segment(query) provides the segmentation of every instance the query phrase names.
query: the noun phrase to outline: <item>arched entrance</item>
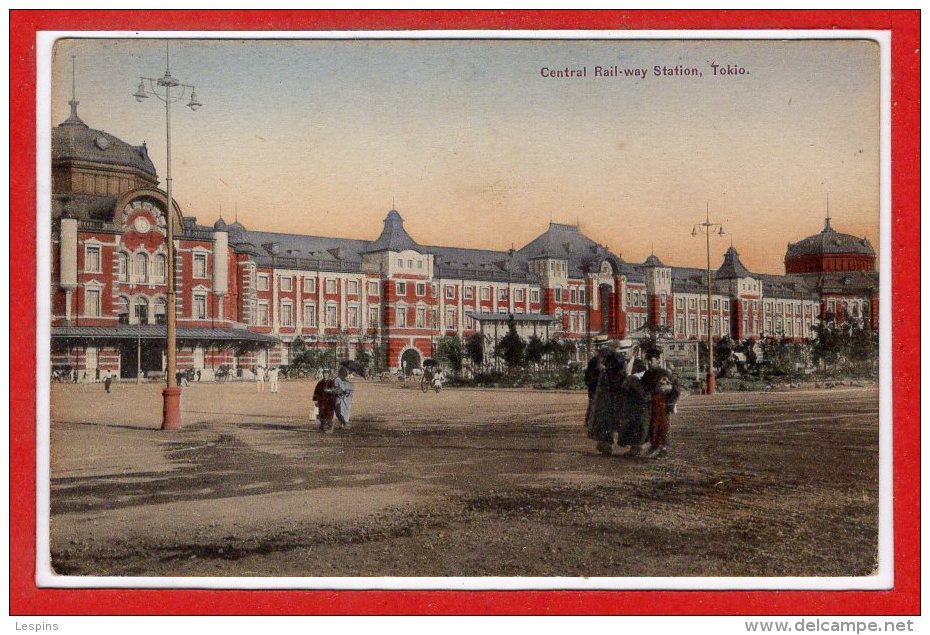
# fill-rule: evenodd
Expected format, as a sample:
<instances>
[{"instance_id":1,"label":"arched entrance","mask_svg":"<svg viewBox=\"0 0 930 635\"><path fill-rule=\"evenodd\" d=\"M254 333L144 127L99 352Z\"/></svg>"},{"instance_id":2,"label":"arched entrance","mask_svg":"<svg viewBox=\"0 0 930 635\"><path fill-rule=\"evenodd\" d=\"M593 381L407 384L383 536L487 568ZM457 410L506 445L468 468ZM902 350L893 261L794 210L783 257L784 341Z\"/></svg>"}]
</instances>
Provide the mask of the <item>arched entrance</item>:
<instances>
[{"instance_id":1,"label":"arched entrance","mask_svg":"<svg viewBox=\"0 0 930 635\"><path fill-rule=\"evenodd\" d=\"M410 374L412 370L421 368L421 355L419 351L413 348L408 348L401 354L401 368L406 374Z\"/></svg>"}]
</instances>

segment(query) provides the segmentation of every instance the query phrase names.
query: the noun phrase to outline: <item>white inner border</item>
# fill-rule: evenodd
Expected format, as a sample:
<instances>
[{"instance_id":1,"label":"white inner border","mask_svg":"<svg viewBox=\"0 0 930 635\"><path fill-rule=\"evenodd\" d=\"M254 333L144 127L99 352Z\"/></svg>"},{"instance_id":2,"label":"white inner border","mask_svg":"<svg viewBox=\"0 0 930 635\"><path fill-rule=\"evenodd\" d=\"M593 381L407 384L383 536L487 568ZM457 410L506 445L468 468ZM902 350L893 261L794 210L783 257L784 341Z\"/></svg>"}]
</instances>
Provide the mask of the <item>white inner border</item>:
<instances>
[{"instance_id":1,"label":"white inner border","mask_svg":"<svg viewBox=\"0 0 930 635\"><path fill-rule=\"evenodd\" d=\"M857 30L635 31L571 31L333 31L325 32L199 31L165 32L101 31L41 31L37 33L36 135L37 147L37 262L36 495L36 583L38 587L63 588L189 588L212 589L300 589L511 590L571 589L576 590L692 590L767 589L820 590L891 589L894 581L893 562L891 347L891 126L890 111L891 83L890 32ZM64 576L55 574L50 565L50 326L51 164L51 62L54 43L60 38L219 39L253 39L276 40L301 39L357 39L596 40L743 40L868 39L880 45L880 351L879 396L880 428L878 568L874 575L862 577L483 577L452 578L422 577L153 577Z\"/></svg>"}]
</instances>

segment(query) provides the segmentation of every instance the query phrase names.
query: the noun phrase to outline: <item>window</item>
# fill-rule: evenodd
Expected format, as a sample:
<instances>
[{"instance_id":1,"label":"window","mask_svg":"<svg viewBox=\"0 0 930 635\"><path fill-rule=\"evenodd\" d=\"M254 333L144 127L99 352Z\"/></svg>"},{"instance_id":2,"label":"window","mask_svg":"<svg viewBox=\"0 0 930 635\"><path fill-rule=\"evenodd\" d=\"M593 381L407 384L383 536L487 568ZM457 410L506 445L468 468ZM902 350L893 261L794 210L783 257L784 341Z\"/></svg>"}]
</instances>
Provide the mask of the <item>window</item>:
<instances>
[{"instance_id":1,"label":"window","mask_svg":"<svg viewBox=\"0 0 930 635\"><path fill-rule=\"evenodd\" d=\"M326 294L335 294L337 291L337 279L326 279Z\"/></svg>"},{"instance_id":2,"label":"window","mask_svg":"<svg viewBox=\"0 0 930 635\"><path fill-rule=\"evenodd\" d=\"M490 288L488 287L481 287L480 294L480 299L484 301L490 300Z\"/></svg>"},{"instance_id":3,"label":"window","mask_svg":"<svg viewBox=\"0 0 930 635\"><path fill-rule=\"evenodd\" d=\"M683 318L678 318L676 324L676 329L678 333L683 333L685 330L685 322Z\"/></svg>"},{"instance_id":4,"label":"window","mask_svg":"<svg viewBox=\"0 0 930 635\"><path fill-rule=\"evenodd\" d=\"M689 308L694 309L696 308L696 302L694 298L690 298L689 301Z\"/></svg>"},{"instance_id":5,"label":"window","mask_svg":"<svg viewBox=\"0 0 930 635\"><path fill-rule=\"evenodd\" d=\"M575 304L577 301L577 293L576 291L573 287L570 291L570 303Z\"/></svg>"},{"instance_id":6,"label":"window","mask_svg":"<svg viewBox=\"0 0 930 635\"><path fill-rule=\"evenodd\" d=\"M562 300L562 289L557 287L556 289L555 287L554 294L555 302L561 302Z\"/></svg>"},{"instance_id":7,"label":"window","mask_svg":"<svg viewBox=\"0 0 930 635\"><path fill-rule=\"evenodd\" d=\"M207 304L206 295L202 293L198 293L193 295L192 312L192 319L206 319L207 315Z\"/></svg>"},{"instance_id":8,"label":"window","mask_svg":"<svg viewBox=\"0 0 930 635\"><path fill-rule=\"evenodd\" d=\"M133 281L139 283L143 283L147 281L148 275L148 256L144 253L138 253L133 258Z\"/></svg>"},{"instance_id":9,"label":"window","mask_svg":"<svg viewBox=\"0 0 930 635\"><path fill-rule=\"evenodd\" d=\"M464 299L469 300L473 299L474 295L474 288L470 286L466 286L468 287L464 287Z\"/></svg>"},{"instance_id":10,"label":"window","mask_svg":"<svg viewBox=\"0 0 930 635\"><path fill-rule=\"evenodd\" d=\"M418 307L416 310L416 323L415 321L416 328L425 328L426 324L426 309L422 307Z\"/></svg>"},{"instance_id":11,"label":"window","mask_svg":"<svg viewBox=\"0 0 930 635\"><path fill-rule=\"evenodd\" d=\"M430 320L428 326L433 329L438 329L441 327L438 314L438 309L432 308L430 312Z\"/></svg>"},{"instance_id":12,"label":"window","mask_svg":"<svg viewBox=\"0 0 930 635\"><path fill-rule=\"evenodd\" d=\"M292 289L293 280L291 276L281 276L279 279L279 286L280 290L286 292L290 292Z\"/></svg>"},{"instance_id":13,"label":"window","mask_svg":"<svg viewBox=\"0 0 930 635\"><path fill-rule=\"evenodd\" d=\"M349 280L348 283L348 293L352 295L358 295L359 289L359 284L357 280Z\"/></svg>"},{"instance_id":14,"label":"window","mask_svg":"<svg viewBox=\"0 0 930 635\"><path fill-rule=\"evenodd\" d=\"M312 303L304 303L303 320L303 325L309 327L317 327L317 318L316 305Z\"/></svg>"},{"instance_id":15,"label":"window","mask_svg":"<svg viewBox=\"0 0 930 635\"><path fill-rule=\"evenodd\" d=\"M128 282L129 276L129 256L124 251L117 254L118 270L118 281L123 282Z\"/></svg>"},{"instance_id":16,"label":"window","mask_svg":"<svg viewBox=\"0 0 930 635\"><path fill-rule=\"evenodd\" d=\"M584 288L580 289L579 290L578 301L582 304L586 303L586 291Z\"/></svg>"},{"instance_id":17,"label":"window","mask_svg":"<svg viewBox=\"0 0 930 635\"><path fill-rule=\"evenodd\" d=\"M407 292L406 283L404 282L398 282L396 285L396 294L399 296L406 296Z\"/></svg>"},{"instance_id":18,"label":"window","mask_svg":"<svg viewBox=\"0 0 930 635\"><path fill-rule=\"evenodd\" d=\"M155 324L162 325L166 324L166 299L162 297L157 297L154 302L154 312Z\"/></svg>"},{"instance_id":19,"label":"window","mask_svg":"<svg viewBox=\"0 0 930 635\"><path fill-rule=\"evenodd\" d=\"M413 267L413 260L408 258L407 263L408 268L412 269Z\"/></svg>"},{"instance_id":20,"label":"window","mask_svg":"<svg viewBox=\"0 0 930 635\"><path fill-rule=\"evenodd\" d=\"M525 297L525 290L521 289L516 289L514 293L515 301L519 302L523 302Z\"/></svg>"},{"instance_id":21,"label":"window","mask_svg":"<svg viewBox=\"0 0 930 635\"><path fill-rule=\"evenodd\" d=\"M445 325L446 329L456 329L456 311L452 308L447 308L445 315Z\"/></svg>"},{"instance_id":22,"label":"window","mask_svg":"<svg viewBox=\"0 0 930 635\"><path fill-rule=\"evenodd\" d=\"M101 247L98 245L87 245L85 248L84 271L87 272L101 272Z\"/></svg>"},{"instance_id":23,"label":"window","mask_svg":"<svg viewBox=\"0 0 930 635\"><path fill-rule=\"evenodd\" d=\"M729 310L729 300L725 300L727 299L723 300L723 309L725 310Z\"/></svg>"},{"instance_id":24,"label":"window","mask_svg":"<svg viewBox=\"0 0 930 635\"><path fill-rule=\"evenodd\" d=\"M128 298L124 296L120 296L117 300L115 307L119 324L129 324L130 322L129 316L130 312L130 302Z\"/></svg>"},{"instance_id":25,"label":"window","mask_svg":"<svg viewBox=\"0 0 930 635\"><path fill-rule=\"evenodd\" d=\"M348 327L353 328L359 328L359 308L356 306L348 306Z\"/></svg>"},{"instance_id":26,"label":"window","mask_svg":"<svg viewBox=\"0 0 930 635\"><path fill-rule=\"evenodd\" d=\"M507 314L508 312L507 307L503 306L499 306L497 312L501 314Z\"/></svg>"},{"instance_id":27,"label":"window","mask_svg":"<svg viewBox=\"0 0 930 635\"><path fill-rule=\"evenodd\" d=\"M720 304L719 299L714 299L713 305L713 309L716 311L719 310L720 306Z\"/></svg>"},{"instance_id":28,"label":"window","mask_svg":"<svg viewBox=\"0 0 930 635\"><path fill-rule=\"evenodd\" d=\"M539 290L537 289L532 289L530 293L530 298L531 302L539 302Z\"/></svg>"},{"instance_id":29,"label":"window","mask_svg":"<svg viewBox=\"0 0 930 635\"><path fill-rule=\"evenodd\" d=\"M417 261L417 267L418 269L422 269L423 267L423 261Z\"/></svg>"},{"instance_id":30,"label":"window","mask_svg":"<svg viewBox=\"0 0 930 635\"><path fill-rule=\"evenodd\" d=\"M407 323L407 308L404 306L398 306L395 310L395 314L396 318L395 322L397 327L406 327Z\"/></svg>"},{"instance_id":31,"label":"window","mask_svg":"<svg viewBox=\"0 0 930 635\"><path fill-rule=\"evenodd\" d=\"M375 307L370 307L368 314L368 324L370 328L377 328L380 322L379 319L379 308Z\"/></svg>"},{"instance_id":32,"label":"window","mask_svg":"<svg viewBox=\"0 0 930 635\"><path fill-rule=\"evenodd\" d=\"M474 328L474 319L469 316L466 315L464 319L464 328L470 330Z\"/></svg>"},{"instance_id":33,"label":"window","mask_svg":"<svg viewBox=\"0 0 930 635\"><path fill-rule=\"evenodd\" d=\"M281 303L280 316L280 325L289 327L293 325L293 307L291 301L284 301Z\"/></svg>"},{"instance_id":34,"label":"window","mask_svg":"<svg viewBox=\"0 0 930 635\"><path fill-rule=\"evenodd\" d=\"M455 297L455 287L451 285L446 285L445 288L445 298L448 299L454 299Z\"/></svg>"},{"instance_id":35,"label":"window","mask_svg":"<svg viewBox=\"0 0 930 635\"><path fill-rule=\"evenodd\" d=\"M400 258L398 258L397 261L397 266L400 268L404 267L403 266L403 260Z\"/></svg>"},{"instance_id":36,"label":"window","mask_svg":"<svg viewBox=\"0 0 930 635\"><path fill-rule=\"evenodd\" d=\"M502 287L498 289L498 301L502 301L507 299L507 289L503 287Z\"/></svg>"},{"instance_id":37,"label":"window","mask_svg":"<svg viewBox=\"0 0 930 635\"><path fill-rule=\"evenodd\" d=\"M98 289L85 289L85 316L93 317L97 317L101 315L101 291Z\"/></svg>"},{"instance_id":38,"label":"window","mask_svg":"<svg viewBox=\"0 0 930 635\"><path fill-rule=\"evenodd\" d=\"M371 281L367 283L368 294L371 295L377 296L379 291L378 290L378 282Z\"/></svg>"},{"instance_id":39,"label":"window","mask_svg":"<svg viewBox=\"0 0 930 635\"><path fill-rule=\"evenodd\" d=\"M338 318L337 307L334 303L329 303L326 307L325 323L327 328L334 328L338 326Z\"/></svg>"},{"instance_id":40,"label":"window","mask_svg":"<svg viewBox=\"0 0 930 635\"><path fill-rule=\"evenodd\" d=\"M258 326L269 326L269 307L267 302L259 302L257 308L258 308L257 321Z\"/></svg>"},{"instance_id":41,"label":"window","mask_svg":"<svg viewBox=\"0 0 930 635\"><path fill-rule=\"evenodd\" d=\"M303 291L308 294L316 292L316 278L303 278Z\"/></svg>"},{"instance_id":42,"label":"window","mask_svg":"<svg viewBox=\"0 0 930 635\"><path fill-rule=\"evenodd\" d=\"M257 274L257 289L261 291L269 289L269 278L268 274Z\"/></svg>"},{"instance_id":43,"label":"window","mask_svg":"<svg viewBox=\"0 0 930 635\"><path fill-rule=\"evenodd\" d=\"M416 294L419 298L420 297L424 296L426 292L426 287L425 283L416 283Z\"/></svg>"},{"instance_id":44,"label":"window","mask_svg":"<svg viewBox=\"0 0 930 635\"><path fill-rule=\"evenodd\" d=\"M167 256L164 254L156 254L153 258L152 263L151 282L164 284L166 282L167 270Z\"/></svg>"},{"instance_id":45,"label":"window","mask_svg":"<svg viewBox=\"0 0 930 635\"><path fill-rule=\"evenodd\" d=\"M207 254L203 253L194 253L193 258L193 277L198 278L207 278Z\"/></svg>"}]
</instances>

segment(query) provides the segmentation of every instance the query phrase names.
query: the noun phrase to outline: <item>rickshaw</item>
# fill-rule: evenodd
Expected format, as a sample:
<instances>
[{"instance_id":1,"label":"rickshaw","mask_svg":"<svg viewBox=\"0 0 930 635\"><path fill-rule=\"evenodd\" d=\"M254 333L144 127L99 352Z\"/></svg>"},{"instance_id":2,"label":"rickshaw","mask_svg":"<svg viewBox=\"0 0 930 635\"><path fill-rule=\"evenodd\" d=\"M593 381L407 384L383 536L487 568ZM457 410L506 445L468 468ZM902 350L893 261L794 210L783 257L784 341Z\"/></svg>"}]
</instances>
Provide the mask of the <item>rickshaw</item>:
<instances>
[{"instance_id":1,"label":"rickshaw","mask_svg":"<svg viewBox=\"0 0 930 635\"><path fill-rule=\"evenodd\" d=\"M438 393L442 388L442 383L441 370L437 362L432 359L428 358L423 361L423 374L420 381L421 390L425 393L432 389Z\"/></svg>"}]
</instances>

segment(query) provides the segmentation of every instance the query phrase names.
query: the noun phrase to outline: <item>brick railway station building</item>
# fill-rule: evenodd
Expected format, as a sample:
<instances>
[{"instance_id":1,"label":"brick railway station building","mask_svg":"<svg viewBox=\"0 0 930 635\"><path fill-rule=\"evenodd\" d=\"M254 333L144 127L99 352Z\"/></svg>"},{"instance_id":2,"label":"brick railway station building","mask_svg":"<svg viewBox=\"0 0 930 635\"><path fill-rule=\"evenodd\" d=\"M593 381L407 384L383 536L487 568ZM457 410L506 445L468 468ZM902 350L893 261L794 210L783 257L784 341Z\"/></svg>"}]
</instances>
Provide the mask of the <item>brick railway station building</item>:
<instances>
[{"instance_id":1,"label":"brick railway station building","mask_svg":"<svg viewBox=\"0 0 930 635\"><path fill-rule=\"evenodd\" d=\"M310 347L331 348L346 359L363 350L380 352L384 366L414 368L432 354L439 337L482 332L491 339L504 332L511 314L522 334L577 340L580 355L588 339L625 338L654 325L678 340L706 338L708 314L706 270L668 266L653 254L642 263L628 263L572 226L553 222L541 235L520 249L500 251L418 244L407 232L399 212L389 210L379 237L372 240L271 233L220 220L206 227L175 207L178 368L201 370L207 380L221 364L250 372L256 365L287 365L291 344L299 337ZM134 146L82 122L72 99L70 117L52 130L52 365L73 368L90 381L106 369L127 377L164 374L167 200L145 145ZM712 277L711 327L715 337L729 335L737 339L780 335L799 340L810 338L815 323L830 314L838 320L862 319L875 330L878 316L878 280L874 250L867 240L835 231L827 218L823 231L787 247L784 276L747 271L732 245Z\"/></svg>"}]
</instances>

